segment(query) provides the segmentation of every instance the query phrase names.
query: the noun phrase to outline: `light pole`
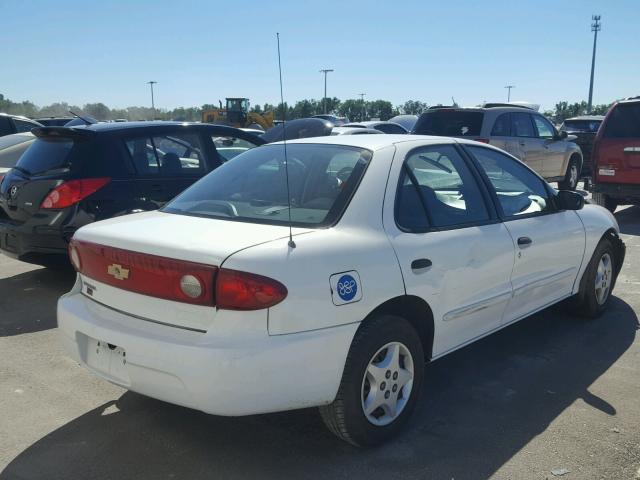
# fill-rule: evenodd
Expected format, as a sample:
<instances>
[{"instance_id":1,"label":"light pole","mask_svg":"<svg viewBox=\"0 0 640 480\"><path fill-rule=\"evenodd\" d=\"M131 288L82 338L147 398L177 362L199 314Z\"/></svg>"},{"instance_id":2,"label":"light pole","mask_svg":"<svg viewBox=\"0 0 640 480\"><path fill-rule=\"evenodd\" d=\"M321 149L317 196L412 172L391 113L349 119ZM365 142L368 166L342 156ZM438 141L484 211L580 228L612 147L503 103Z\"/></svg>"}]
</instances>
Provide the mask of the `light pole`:
<instances>
[{"instance_id":1,"label":"light pole","mask_svg":"<svg viewBox=\"0 0 640 480\"><path fill-rule=\"evenodd\" d=\"M511 102L510 101L510 97L511 89L516 87L514 86L516 85L508 85L504 87L504 88L508 89L508 96L507 103Z\"/></svg>"},{"instance_id":2,"label":"light pole","mask_svg":"<svg viewBox=\"0 0 640 480\"><path fill-rule=\"evenodd\" d=\"M591 26L591 31L594 32L594 37L592 59L590 81L589 93L588 100L587 113L590 113L592 108L592 100L594 77L595 60L596 52L596 48L598 31L602 30L600 22L601 16L599 15L593 15L592 18L593 22Z\"/></svg>"},{"instance_id":3,"label":"light pole","mask_svg":"<svg viewBox=\"0 0 640 480\"><path fill-rule=\"evenodd\" d=\"M327 90L327 73L335 71L332 69L321 69L319 72L324 74L324 89L323 106L323 110L326 115L327 112L326 106Z\"/></svg>"},{"instance_id":4,"label":"light pole","mask_svg":"<svg viewBox=\"0 0 640 480\"><path fill-rule=\"evenodd\" d=\"M154 92L153 85L159 83L156 81L150 81L146 83L150 85L151 97L152 108L154 116L155 116L154 94Z\"/></svg>"},{"instance_id":5,"label":"light pole","mask_svg":"<svg viewBox=\"0 0 640 480\"><path fill-rule=\"evenodd\" d=\"M361 115L361 121L364 121L365 119L365 111L364 96L367 94L363 93L359 93L361 94L357 94L361 97L362 108Z\"/></svg>"}]
</instances>

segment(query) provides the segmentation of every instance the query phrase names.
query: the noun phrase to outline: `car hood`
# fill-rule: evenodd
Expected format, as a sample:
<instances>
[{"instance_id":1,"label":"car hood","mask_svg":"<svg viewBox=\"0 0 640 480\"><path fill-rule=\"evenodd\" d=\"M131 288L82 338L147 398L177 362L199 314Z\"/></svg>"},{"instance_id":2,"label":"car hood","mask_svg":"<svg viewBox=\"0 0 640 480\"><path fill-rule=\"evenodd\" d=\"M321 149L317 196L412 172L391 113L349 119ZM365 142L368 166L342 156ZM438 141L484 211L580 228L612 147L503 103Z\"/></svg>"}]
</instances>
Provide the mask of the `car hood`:
<instances>
[{"instance_id":1,"label":"car hood","mask_svg":"<svg viewBox=\"0 0 640 480\"><path fill-rule=\"evenodd\" d=\"M94 223L81 228L74 235L75 239L148 254L218 266L228 257L234 253L252 246L287 237L289 233L288 227L198 217L154 211L128 215ZM293 228L294 235L312 232L314 229Z\"/></svg>"}]
</instances>

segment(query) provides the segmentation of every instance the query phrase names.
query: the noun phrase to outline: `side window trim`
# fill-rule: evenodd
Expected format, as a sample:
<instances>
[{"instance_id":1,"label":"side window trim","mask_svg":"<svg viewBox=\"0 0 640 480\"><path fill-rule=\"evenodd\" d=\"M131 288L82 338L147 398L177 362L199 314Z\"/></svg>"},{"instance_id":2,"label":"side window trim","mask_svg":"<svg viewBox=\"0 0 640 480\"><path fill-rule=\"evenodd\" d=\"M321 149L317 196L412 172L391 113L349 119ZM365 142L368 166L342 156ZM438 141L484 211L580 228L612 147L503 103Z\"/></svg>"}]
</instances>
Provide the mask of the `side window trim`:
<instances>
[{"instance_id":1,"label":"side window trim","mask_svg":"<svg viewBox=\"0 0 640 480\"><path fill-rule=\"evenodd\" d=\"M511 112L506 112L508 113L503 113L498 115L495 120L491 131L490 136L509 137L513 136L512 131ZM506 122L508 131L505 135L501 135L495 132L497 122L503 117L506 117Z\"/></svg>"}]
</instances>

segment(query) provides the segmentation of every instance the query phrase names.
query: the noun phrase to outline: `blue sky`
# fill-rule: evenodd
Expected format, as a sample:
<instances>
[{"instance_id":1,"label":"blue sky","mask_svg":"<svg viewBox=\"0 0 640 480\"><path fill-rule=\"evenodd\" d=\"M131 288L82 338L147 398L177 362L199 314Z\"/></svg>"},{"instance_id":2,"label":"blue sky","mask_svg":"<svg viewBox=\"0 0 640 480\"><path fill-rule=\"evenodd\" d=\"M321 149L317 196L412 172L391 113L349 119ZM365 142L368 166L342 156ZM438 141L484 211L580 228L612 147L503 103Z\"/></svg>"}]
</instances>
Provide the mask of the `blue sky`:
<instances>
[{"instance_id":1,"label":"blue sky","mask_svg":"<svg viewBox=\"0 0 640 480\"><path fill-rule=\"evenodd\" d=\"M65 1L0 0L0 92L15 101L27 99L41 105L63 100L75 105L100 101L111 107L150 104L147 80L156 80L156 107L197 106L230 96L248 96L253 104L279 101L275 31L281 34L285 100L291 103L303 98L321 98L323 86L320 68L334 68L328 79L328 94L345 100L366 92L366 99L388 99L397 105L411 98L432 104L449 103L452 95L460 105L506 100L505 84L514 84L512 100L527 100L551 108L557 100L579 101L587 98L592 43L591 14L602 14L602 30L599 35L594 94L594 104L640 94L640 1L634 0L495 1L491 0L351 1L156 1Z\"/></svg>"}]
</instances>

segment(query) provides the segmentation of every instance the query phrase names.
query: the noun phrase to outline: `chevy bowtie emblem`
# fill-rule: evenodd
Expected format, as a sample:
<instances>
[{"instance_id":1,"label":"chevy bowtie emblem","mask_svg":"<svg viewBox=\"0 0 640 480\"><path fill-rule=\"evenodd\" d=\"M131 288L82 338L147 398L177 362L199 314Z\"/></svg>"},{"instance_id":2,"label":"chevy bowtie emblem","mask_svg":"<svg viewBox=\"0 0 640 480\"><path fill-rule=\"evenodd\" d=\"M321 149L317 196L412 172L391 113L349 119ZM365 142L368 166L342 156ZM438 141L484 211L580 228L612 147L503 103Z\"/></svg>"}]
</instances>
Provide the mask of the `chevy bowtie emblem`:
<instances>
[{"instance_id":1,"label":"chevy bowtie emblem","mask_svg":"<svg viewBox=\"0 0 640 480\"><path fill-rule=\"evenodd\" d=\"M118 264L110 264L107 269L107 273L117 279L120 280L128 279L130 270L125 268Z\"/></svg>"}]
</instances>

